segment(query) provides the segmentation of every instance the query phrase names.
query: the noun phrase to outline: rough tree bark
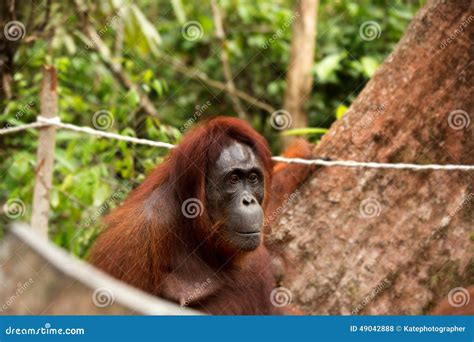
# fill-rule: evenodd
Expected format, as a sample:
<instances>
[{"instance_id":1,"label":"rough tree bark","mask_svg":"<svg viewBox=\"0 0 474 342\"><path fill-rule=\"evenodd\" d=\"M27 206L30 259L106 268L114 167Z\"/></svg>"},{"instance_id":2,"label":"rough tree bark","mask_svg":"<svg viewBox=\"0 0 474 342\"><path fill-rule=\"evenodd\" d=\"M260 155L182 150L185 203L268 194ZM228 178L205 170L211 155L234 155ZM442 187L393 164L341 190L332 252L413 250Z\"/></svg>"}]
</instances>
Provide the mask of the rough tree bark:
<instances>
[{"instance_id":1,"label":"rough tree bark","mask_svg":"<svg viewBox=\"0 0 474 342\"><path fill-rule=\"evenodd\" d=\"M314 60L316 37L316 28L318 0L300 0L297 4L295 12L296 19L294 21L293 25L291 46L288 69L286 79L286 87L284 99L283 109L289 113L292 119L291 128L297 128L306 127L308 124L307 116L304 110L304 104L308 94L311 90L312 86L312 77L311 70ZM293 139L292 137L285 137L283 141L287 147Z\"/></svg>"},{"instance_id":2,"label":"rough tree bark","mask_svg":"<svg viewBox=\"0 0 474 342\"><path fill-rule=\"evenodd\" d=\"M454 288L474 284L473 246L474 200L473 171L405 171L333 167L318 169L301 189L296 199L287 205L275 223L269 242L273 250L283 251L283 259L287 267L282 285L291 289L293 303L309 313L318 314L421 314L429 311L435 302L446 296ZM454 164L474 164L474 111L472 52L474 26L473 5L468 1L443 1L431 0L416 16L402 39L341 120L336 123L313 151L314 155L325 155L335 159L349 159L363 161Z\"/></svg>"}]
</instances>

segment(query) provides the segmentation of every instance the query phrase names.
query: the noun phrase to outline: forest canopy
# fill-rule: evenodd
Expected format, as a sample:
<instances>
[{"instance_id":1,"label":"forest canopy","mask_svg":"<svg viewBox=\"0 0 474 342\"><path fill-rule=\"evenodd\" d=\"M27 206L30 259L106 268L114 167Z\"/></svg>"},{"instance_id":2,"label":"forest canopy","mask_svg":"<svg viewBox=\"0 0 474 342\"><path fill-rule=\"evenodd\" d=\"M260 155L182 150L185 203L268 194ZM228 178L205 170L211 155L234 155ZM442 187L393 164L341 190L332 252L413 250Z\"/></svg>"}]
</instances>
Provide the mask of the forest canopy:
<instances>
[{"instance_id":1,"label":"forest canopy","mask_svg":"<svg viewBox=\"0 0 474 342\"><path fill-rule=\"evenodd\" d=\"M243 116L270 142L274 155L280 152L282 131L274 128L270 121L271 111L282 109L295 13L293 1L218 1L220 12L223 19L224 36L216 34L216 18L210 3L182 1L147 1L53 2L47 0L18 4L13 17L2 20L19 22L15 30L3 30L13 35L11 40L2 40L2 84L0 122L1 129L35 121L40 109L39 97L43 65L48 64L56 68L58 75L59 117L65 122L131 136L172 143L178 143L184 132L197 121L217 115ZM314 63L311 69L313 80L310 93L305 103L308 127L296 133L317 142L332 123L340 118L399 40L410 21L423 4L416 1L319 1ZM50 236L59 245L82 257L86 254L98 231L100 217L119 204L123 199L168 154L167 150L90 137L61 129L56 136L55 162L51 198ZM31 213L38 131L31 131L0 137L0 203L5 203L11 198L20 199L25 205L22 219L28 220ZM235 88L245 94L239 98L240 108L235 105L235 96L220 88L227 81L222 61L222 51L226 52ZM7 218L0 216L4 224Z\"/></svg>"}]
</instances>

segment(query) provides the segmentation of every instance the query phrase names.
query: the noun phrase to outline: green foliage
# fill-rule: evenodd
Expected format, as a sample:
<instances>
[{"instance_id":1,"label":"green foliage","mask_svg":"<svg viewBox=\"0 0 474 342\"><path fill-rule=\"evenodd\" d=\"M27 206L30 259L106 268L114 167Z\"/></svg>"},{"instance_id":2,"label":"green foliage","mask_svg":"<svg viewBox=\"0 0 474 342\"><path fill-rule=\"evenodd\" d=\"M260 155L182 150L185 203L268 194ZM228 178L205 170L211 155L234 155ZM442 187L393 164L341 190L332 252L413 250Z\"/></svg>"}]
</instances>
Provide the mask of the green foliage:
<instances>
[{"instance_id":1,"label":"green foliage","mask_svg":"<svg viewBox=\"0 0 474 342\"><path fill-rule=\"evenodd\" d=\"M220 57L220 45L215 37L211 8L208 2L173 0L169 2L144 0L134 2L111 0L88 4L91 20L101 39L110 50L110 57L135 84L149 96L159 112L159 119L147 116L140 108L138 92L123 87L92 46L74 7L67 2L53 2L50 21L42 38L20 43L14 59L15 68L12 100L4 100L0 117L0 127L13 126L34 121L39 110L39 95L41 80L41 67L46 63L52 63L58 69L60 118L65 122L94 127L94 115L103 110L112 122L105 130L122 134L173 143L178 142L188 120L198 120L219 114L234 115L232 103L226 94L177 71L161 57L167 55L188 66L195 67L213 79L224 81ZM421 4L411 1L337 1L321 0L318 15L316 54L313 70L314 84L305 107L311 128L288 131L286 135L304 135L316 140L325 133L333 121L342 117L347 108L399 40L409 21ZM53 188L51 196L51 236L56 243L83 257L98 232L100 218L118 204L168 154L167 150L96 138L60 129L57 134ZM223 0L219 2L223 13L226 36L225 48L228 53L236 87L276 108L282 107L291 38L294 2L289 0L263 1ZM27 211L18 219L29 220L34 180L35 157L38 133L33 130L0 137L0 204L12 198L22 199ZM266 136L277 154L279 132L271 127L268 113L243 102L251 123ZM361 24L374 20L380 27L380 37L370 41L362 39L359 32ZM184 39L183 28L191 21L199 23L201 31L197 39ZM162 123L175 127L174 133L164 129ZM7 223L11 219L0 214L0 223ZM53 39L49 38L52 27L56 29ZM42 21L41 15L33 20Z\"/></svg>"},{"instance_id":2,"label":"green foliage","mask_svg":"<svg viewBox=\"0 0 474 342\"><path fill-rule=\"evenodd\" d=\"M290 129L285 131L282 135L287 136L310 135L311 134L323 134L327 133L328 129L324 128L298 128L296 129Z\"/></svg>"}]
</instances>

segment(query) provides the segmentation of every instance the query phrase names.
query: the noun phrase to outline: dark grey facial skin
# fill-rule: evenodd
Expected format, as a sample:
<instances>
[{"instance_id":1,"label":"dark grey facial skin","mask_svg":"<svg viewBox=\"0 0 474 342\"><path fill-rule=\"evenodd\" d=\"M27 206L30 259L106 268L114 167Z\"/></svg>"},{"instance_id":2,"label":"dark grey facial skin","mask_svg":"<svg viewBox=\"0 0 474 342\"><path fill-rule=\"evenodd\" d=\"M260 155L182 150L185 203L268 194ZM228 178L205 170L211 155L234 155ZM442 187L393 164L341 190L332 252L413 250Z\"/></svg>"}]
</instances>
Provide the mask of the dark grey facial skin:
<instances>
[{"instance_id":1,"label":"dark grey facial skin","mask_svg":"<svg viewBox=\"0 0 474 342\"><path fill-rule=\"evenodd\" d=\"M251 251L256 249L260 243L264 216L262 206L264 195L264 174L261 162L250 147L236 141L222 151L214 166L210 170L206 182L206 189L208 208L212 223L225 222L220 231L233 248L238 250Z\"/></svg>"}]
</instances>

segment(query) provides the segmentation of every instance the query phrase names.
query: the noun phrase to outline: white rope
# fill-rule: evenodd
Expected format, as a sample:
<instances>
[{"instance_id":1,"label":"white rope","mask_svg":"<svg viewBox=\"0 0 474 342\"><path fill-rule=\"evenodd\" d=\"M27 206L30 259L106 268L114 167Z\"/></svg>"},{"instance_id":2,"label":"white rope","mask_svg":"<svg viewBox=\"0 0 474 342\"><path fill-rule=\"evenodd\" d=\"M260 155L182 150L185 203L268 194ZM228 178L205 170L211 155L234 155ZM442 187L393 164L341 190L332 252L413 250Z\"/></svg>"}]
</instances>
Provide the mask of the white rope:
<instances>
[{"instance_id":1,"label":"white rope","mask_svg":"<svg viewBox=\"0 0 474 342\"><path fill-rule=\"evenodd\" d=\"M157 142L149 140L121 135L117 134L93 129L89 127L81 127L71 124L61 123L58 117L52 118L46 118L38 115L38 122L45 124L53 125L57 127L66 129L78 132L86 133L92 135L106 138L119 140L139 144L147 145L156 147L160 147L169 148L169 149L174 148L173 144L162 142Z\"/></svg>"},{"instance_id":2,"label":"white rope","mask_svg":"<svg viewBox=\"0 0 474 342\"><path fill-rule=\"evenodd\" d=\"M21 131L32 128L37 128L47 126L49 126L49 124L40 122L33 122L35 123L31 123L18 126L8 127L0 129L0 135L4 135L12 133Z\"/></svg>"},{"instance_id":3,"label":"white rope","mask_svg":"<svg viewBox=\"0 0 474 342\"><path fill-rule=\"evenodd\" d=\"M272 160L285 163L296 164L330 166L353 167L358 167L384 169L401 169L417 171L424 170L450 170L448 171L458 170L469 171L474 170L474 165L459 165L447 164L443 165L435 164L427 164L423 165L419 164L396 163L361 162L349 160L342 161L317 159L288 158L280 156L273 156ZM49 118L38 116L37 122L9 128L0 129L0 135L7 134L24 130L31 128L36 128L50 125L78 132L86 133L91 135L133 143L146 145L171 149L175 147L172 143L157 142L145 139L131 137L93 129L89 127L82 127L70 124L60 122L59 117Z\"/></svg>"},{"instance_id":4,"label":"white rope","mask_svg":"<svg viewBox=\"0 0 474 342\"><path fill-rule=\"evenodd\" d=\"M278 156L276 156L271 158L275 161L292 164L293 163L309 165L335 166L352 167L378 168L379 169L407 169L415 171L426 170L474 170L474 165L456 165L448 164L444 165L432 164L423 164L393 163L362 162L347 160L331 161L319 159L310 159L312 160L297 158L289 158Z\"/></svg>"}]
</instances>

